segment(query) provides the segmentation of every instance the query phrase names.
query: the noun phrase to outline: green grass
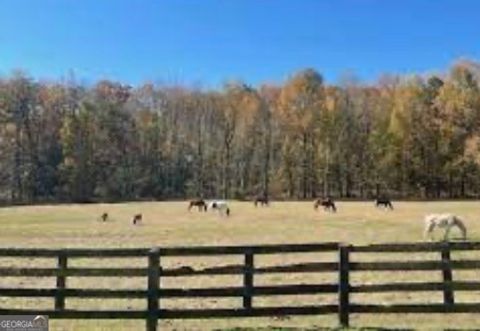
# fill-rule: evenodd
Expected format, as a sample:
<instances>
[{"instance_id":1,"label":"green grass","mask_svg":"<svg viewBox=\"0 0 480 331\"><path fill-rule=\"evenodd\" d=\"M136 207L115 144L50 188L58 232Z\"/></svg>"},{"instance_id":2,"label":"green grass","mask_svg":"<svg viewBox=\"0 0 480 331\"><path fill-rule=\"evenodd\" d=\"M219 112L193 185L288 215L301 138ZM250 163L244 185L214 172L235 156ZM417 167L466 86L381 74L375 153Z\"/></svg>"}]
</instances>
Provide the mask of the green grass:
<instances>
[{"instance_id":1,"label":"green grass","mask_svg":"<svg viewBox=\"0 0 480 331\"><path fill-rule=\"evenodd\" d=\"M231 202L232 216L226 219L213 212L200 213L195 210L187 212L187 202L152 202L136 203L14 207L0 209L1 247L42 247L49 248L82 247L86 248L215 245L232 245L327 242L336 241L357 244L395 242L417 242L422 240L424 214L436 212L453 212L464 218L469 231L469 240L480 240L480 203L456 201L452 202L394 202L394 212L375 208L371 202L339 202L337 214L314 210L311 202L273 202L269 208L254 207L252 203ZM317 330L337 327L336 315L326 316L168 321L160 322L161 330ZM419 329L474 328L480 325L480 317L473 314L439 315L398 315L352 315L351 325L360 328ZM51 321L51 330L144 330L144 321ZM396 281L439 281L442 274L425 272L401 273L396 272L372 273L365 272L352 275L352 282L365 283ZM390 293L353 295L352 300L371 303L439 302L442 293L421 293ZM67 286L81 288L144 288L147 280L140 278L76 278L68 278ZM162 286L176 287L238 286L242 281L240 277L220 276L210 277L164 279ZM336 274L261 275L255 278L255 284L320 283L336 282ZM145 309L145 300L103 300L67 299L67 308L116 309ZM255 298L254 305L293 305L323 303L336 303L336 295L294 296ZM260 257L255 261L257 265L271 265L324 260L336 261L336 254L308 254L298 255L287 254L280 256ZM241 262L238 257L219 258L166 258L161 261L168 267L187 265L202 267ZM162 304L167 308L184 307L239 307L240 301L236 299L171 300ZM4 278L0 282L0 287L55 287L55 279ZM69 265L108 266L146 266L146 259L104 259L100 261L81 259ZM53 302L49 299L32 299L0 298L0 307L52 308ZM2 258L1 266L55 266L54 259L23 260ZM386 254L379 256L365 254L361 259L438 259L438 256L418 253L400 256ZM480 280L480 271L460 271L454 273L454 280ZM467 302L480 301L480 292L461 292L456 300ZM143 223L140 227L131 225L131 216L137 213L143 213ZM108 212L111 219L106 223L99 222L102 212ZM476 256L461 253L470 258L480 258ZM453 259L462 255L454 253Z\"/></svg>"}]
</instances>

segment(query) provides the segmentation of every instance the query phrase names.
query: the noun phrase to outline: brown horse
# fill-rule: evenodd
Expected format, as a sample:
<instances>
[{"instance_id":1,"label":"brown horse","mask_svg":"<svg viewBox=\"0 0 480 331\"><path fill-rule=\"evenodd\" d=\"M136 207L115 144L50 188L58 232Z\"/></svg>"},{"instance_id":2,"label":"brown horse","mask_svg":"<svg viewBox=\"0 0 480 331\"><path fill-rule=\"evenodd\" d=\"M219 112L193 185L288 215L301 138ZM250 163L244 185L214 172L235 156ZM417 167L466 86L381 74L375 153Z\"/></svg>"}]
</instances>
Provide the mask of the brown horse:
<instances>
[{"instance_id":1,"label":"brown horse","mask_svg":"<svg viewBox=\"0 0 480 331\"><path fill-rule=\"evenodd\" d=\"M393 210L394 209L390 199L385 197L381 198L377 198L375 201L375 206L378 207L383 206L384 208L388 208L391 210Z\"/></svg>"},{"instance_id":2,"label":"brown horse","mask_svg":"<svg viewBox=\"0 0 480 331\"><path fill-rule=\"evenodd\" d=\"M134 215L134 216L132 220L132 223L135 225L140 222L142 221L142 214L138 214Z\"/></svg>"},{"instance_id":3,"label":"brown horse","mask_svg":"<svg viewBox=\"0 0 480 331\"><path fill-rule=\"evenodd\" d=\"M269 200L267 196L257 196L254 200L255 208L259 204L262 206L268 206L269 204Z\"/></svg>"},{"instance_id":4,"label":"brown horse","mask_svg":"<svg viewBox=\"0 0 480 331\"><path fill-rule=\"evenodd\" d=\"M104 222L105 222L107 221L109 216L108 213L104 212L101 216L101 220Z\"/></svg>"},{"instance_id":5,"label":"brown horse","mask_svg":"<svg viewBox=\"0 0 480 331\"><path fill-rule=\"evenodd\" d=\"M329 211L336 212L337 210L334 202L332 198L328 197L327 198L323 198L315 200L314 205L314 209L317 210L319 206L323 206L324 208L324 210Z\"/></svg>"},{"instance_id":6,"label":"brown horse","mask_svg":"<svg viewBox=\"0 0 480 331\"><path fill-rule=\"evenodd\" d=\"M207 211L207 206L206 202L202 199L198 199L194 200L191 200L189 204L188 210L190 211L192 207L196 206L197 208L198 206L198 211Z\"/></svg>"}]
</instances>

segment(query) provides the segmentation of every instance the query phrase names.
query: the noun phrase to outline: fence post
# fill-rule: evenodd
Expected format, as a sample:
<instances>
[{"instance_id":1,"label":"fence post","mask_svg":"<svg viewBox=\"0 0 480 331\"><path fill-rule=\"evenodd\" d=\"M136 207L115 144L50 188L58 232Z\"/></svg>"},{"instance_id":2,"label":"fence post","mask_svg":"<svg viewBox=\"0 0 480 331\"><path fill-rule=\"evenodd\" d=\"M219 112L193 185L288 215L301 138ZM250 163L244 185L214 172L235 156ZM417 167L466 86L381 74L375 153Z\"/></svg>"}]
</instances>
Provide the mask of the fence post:
<instances>
[{"instance_id":1,"label":"fence post","mask_svg":"<svg viewBox=\"0 0 480 331\"><path fill-rule=\"evenodd\" d=\"M243 308L248 310L252 308L253 281L254 267L254 256L252 250L248 249L245 253L244 276L244 289L243 304Z\"/></svg>"},{"instance_id":2,"label":"fence post","mask_svg":"<svg viewBox=\"0 0 480 331\"><path fill-rule=\"evenodd\" d=\"M66 275L65 275L67 268L67 253L64 251L60 251L58 256L57 267L58 271L56 279L56 283L55 306L55 310L65 310L65 293L64 291L66 287Z\"/></svg>"},{"instance_id":3,"label":"fence post","mask_svg":"<svg viewBox=\"0 0 480 331\"><path fill-rule=\"evenodd\" d=\"M147 305L148 309L146 325L146 331L156 331L158 326L159 295L160 279L160 252L159 248L154 248L149 251L148 256L148 283L147 298L148 302Z\"/></svg>"},{"instance_id":4,"label":"fence post","mask_svg":"<svg viewBox=\"0 0 480 331\"><path fill-rule=\"evenodd\" d=\"M443 287L444 305L454 305L454 294L452 284L453 278L451 266L450 261L451 261L450 252L450 248L448 243L445 243L441 248L442 269L443 279Z\"/></svg>"},{"instance_id":5,"label":"fence post","mask_svg":"<svg viewBox=\"0 0 480 331\"><path fill-rule=\"evenodd\" d=\"M345 245L341 244L339 247L339 285L338 289L339 301L338 314L339 322L342 327L349 327L349 291L350 287L349 280L349 256L350 246Z\"/></svg>"}]
</instances>

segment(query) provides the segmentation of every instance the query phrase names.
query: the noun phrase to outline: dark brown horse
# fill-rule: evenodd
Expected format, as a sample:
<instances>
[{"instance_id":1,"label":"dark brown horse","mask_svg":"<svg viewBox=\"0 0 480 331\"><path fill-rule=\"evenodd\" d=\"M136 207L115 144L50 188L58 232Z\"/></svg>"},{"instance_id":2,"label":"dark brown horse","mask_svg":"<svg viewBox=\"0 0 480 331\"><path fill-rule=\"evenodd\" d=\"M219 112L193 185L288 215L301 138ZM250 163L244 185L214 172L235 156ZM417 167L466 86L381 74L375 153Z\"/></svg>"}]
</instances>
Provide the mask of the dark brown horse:
<instances>
[{"instance_id":1,"label":"dark brown horse","mask_svg":"<svg viewBox=\"0 0 480 331\"><path fill-rule=\"evenodd\" d=\"M135 225L140 222L142 221L142 214L138 214L134 215L134 216L132 220L132 223Z\"/></svg>"},{"instance_id":2,"label":"dark brown horse","mask_svg":"<svg viewBox=\"0 0 480 331\"><path fill-rule=\"evenodd\" d=\"M268 206L269 204L269 200L267 196L258 196L253 200L256 208L259 203L262 206Z\"/></svg>"},{"instance_id":3,"label":"dark brown horse","mask_svg":"<svg viewBox=\"0 0 480 331\"><path fill-rule=\"evenodd\" d=\"M202 199L198 199L194 200L191 200L189 204L188 210L190 211L192 207L198 207L198 211L207 211L207 206L206 202Z\"/></svg>"},{"instance_id":4,"label":"dark brown horse","mask_svg":"<svg viewBox=\"0 0 480 331\"><path fill-rule=\"evenodd\" d=\"M319 206L323 206L324 210L329 211L336 212L337 210L334 202L332 198L330 197L326 197L328 198L323 198L315 200L314 205L314 209L317 210Z\"/></svg>"},{"instance_id":5,"label":"dark brown horse","mask_svg":"<svg viewBox=\"0 0 480 331\"><path fill-rule=\"evenodd\" d=\"M381 197L383 198L377 198L375 201L375 206L378 207L383 206L384 208L388 208L391 210L393 210L394 209L390 199L385 197Z\"/></svg>"},{"instance_id":6,"label":"dark brown horse","mask_svg":"<svg viewBox=\"0 0 480 331\"><path fill-rule=\"evenodd\" d=\"M108 213L107 214L106 212L101 215L101 219L104 223L105 222L107 221L109 216Z\"/></svg>"}]
</instances>

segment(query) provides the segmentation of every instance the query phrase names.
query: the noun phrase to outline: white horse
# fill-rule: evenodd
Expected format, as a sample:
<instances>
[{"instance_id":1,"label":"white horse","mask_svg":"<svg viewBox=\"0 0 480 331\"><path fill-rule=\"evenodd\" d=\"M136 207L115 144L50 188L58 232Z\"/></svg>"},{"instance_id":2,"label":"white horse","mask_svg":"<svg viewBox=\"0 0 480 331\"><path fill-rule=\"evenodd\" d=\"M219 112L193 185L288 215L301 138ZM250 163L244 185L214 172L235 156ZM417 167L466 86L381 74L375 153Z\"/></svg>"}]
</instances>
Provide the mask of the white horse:
<instances>
[{"instance_id":1,"label":"white horse","mask_svg":"<svg viewBox=\"0 0 480 331\"><path fill-rule=\"evenodd\" d=\"M466 227L464 223L458 216L451 214L431 214L424 217L425 224L424 239L428 239L433 240L433 232L435 228L441 228L445 229L444 240L447 240L450 231L452 227L456 227L460 230L462 234L463 240L465 240L467 235L467 231Z\"/></svg>"},{"instance_id":2,"label":"white horse","mask_svg":"<svg viewBox=\"0 0 480 331\"><path fill-rule=\"evenodd\" d=\"M208 209L214 210L218 210L219 214L223 216L229 216L230 214L230 209L226 201L220 200L213 200L208 203Z\"/></svg>"}]
</instances>

